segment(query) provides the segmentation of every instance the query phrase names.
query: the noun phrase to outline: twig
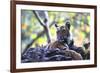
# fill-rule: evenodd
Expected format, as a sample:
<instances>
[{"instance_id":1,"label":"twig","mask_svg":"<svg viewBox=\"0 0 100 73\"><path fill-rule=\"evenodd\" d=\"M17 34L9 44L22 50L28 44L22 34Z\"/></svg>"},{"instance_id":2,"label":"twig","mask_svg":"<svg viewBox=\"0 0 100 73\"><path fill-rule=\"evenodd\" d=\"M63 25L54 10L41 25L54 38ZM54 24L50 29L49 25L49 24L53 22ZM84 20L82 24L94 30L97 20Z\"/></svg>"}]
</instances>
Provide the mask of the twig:
<instances>
[{"instance_id":1,"label":"twig","mask_svg":"<svg viewBox=\"0 0 100 73\"><path fill-rule=\"evenodd\" d=\"M37 19L44 28L45 24L41 21L40 16L35 12L37 11L33 11L33 12Z\"/></svg>"}]
</instances>

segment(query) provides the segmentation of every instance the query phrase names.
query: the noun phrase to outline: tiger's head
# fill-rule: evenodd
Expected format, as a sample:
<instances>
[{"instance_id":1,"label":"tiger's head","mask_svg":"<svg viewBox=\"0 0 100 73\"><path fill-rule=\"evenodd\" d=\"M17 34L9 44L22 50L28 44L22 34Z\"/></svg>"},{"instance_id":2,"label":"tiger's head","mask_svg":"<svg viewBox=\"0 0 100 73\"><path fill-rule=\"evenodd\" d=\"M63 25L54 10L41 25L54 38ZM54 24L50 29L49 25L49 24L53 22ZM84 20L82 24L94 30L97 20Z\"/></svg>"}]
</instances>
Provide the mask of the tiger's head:
<instances>
[{"instance_id":1,"label":"tiger's head","mask_svg":"<svg viewBox=\"0 0 100 73\"><path fill-rule=\"evenodd\" d=\"M67 21L64 26L58 26L56 23L55 26L57 30L57 40L61 42L65 43L69 45L72 41L72 36L70 32L70 23L71 22Z\"/></svg>"}]
</instances>

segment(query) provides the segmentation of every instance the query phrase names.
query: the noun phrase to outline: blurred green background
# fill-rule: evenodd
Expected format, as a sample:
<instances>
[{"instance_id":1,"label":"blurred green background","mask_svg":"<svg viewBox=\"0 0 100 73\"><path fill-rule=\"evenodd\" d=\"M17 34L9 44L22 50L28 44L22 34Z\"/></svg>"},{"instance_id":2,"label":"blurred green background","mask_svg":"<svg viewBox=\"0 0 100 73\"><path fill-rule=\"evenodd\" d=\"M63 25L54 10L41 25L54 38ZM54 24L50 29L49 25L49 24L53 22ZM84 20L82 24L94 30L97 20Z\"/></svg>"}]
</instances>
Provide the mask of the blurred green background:
<instances>
[{"instance_id":1,"label":"blurred green background","mask_svg":"<svg viewBox=\"0 0 100 73\"><path fill-rule=\"evenodd\" d=\"M45 17L43 17L43 12L46 12L48 14L49 24L48 24L51 37L51 40L54 41L56 40L56 29L54 25L55 22L60 26L64 25L67 19L70 19L71 27L70 33L71 31L72 33L72 35L76 46L82 46L85 41L89 41L90 39L90 13L80 12L71 12L55 11L37 11L40 13L40 17L41 21L43 21ZM22 50L23 51L27 46L27 45L31 43L32 41L33 40L32 46L31 44L30 47L33 47L45 45L47 44L47 40L46 33L42 33L44 30L43 26L41 26L39 21L37 19L33 11L34 10L21 10L21 29L22 27L21 32L21 38L22 46L21 44ZM42 34L41 35L41 36L38 35Z\"/></svg>"}]
</instances>

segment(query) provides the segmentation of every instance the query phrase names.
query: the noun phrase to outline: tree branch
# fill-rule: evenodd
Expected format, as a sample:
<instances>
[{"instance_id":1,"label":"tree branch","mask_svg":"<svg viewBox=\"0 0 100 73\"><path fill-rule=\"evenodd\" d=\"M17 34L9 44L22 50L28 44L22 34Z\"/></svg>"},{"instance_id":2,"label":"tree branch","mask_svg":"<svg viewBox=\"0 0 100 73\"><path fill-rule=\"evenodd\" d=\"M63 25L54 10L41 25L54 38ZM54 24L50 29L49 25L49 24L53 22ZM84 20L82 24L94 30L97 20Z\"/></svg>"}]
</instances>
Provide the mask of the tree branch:
<instances>
[{"instance_id":1,"label":"tree branch","mask_svg":"<svg viewBox=\"0 0 100 73\"><path fill-rule=\"evenodd\" d=\"M37 11L33 11L33 12L37 19L44 28L45 24L41 21L40 16L35 12Z\"/></svg>"},{"instance_id":2,"label":"tree branch","mask_svg":"<svg viewBox=\"0 0 100 73\"><path fill-rule=\"evenodd\" d=\"M36 11L33 11L33 12L40 23L43 27L46 32L47 40L48 43L52 42L51 41L50 33L49 30L49 26L48 28L49 22L48 13L44 11L44 12L41 13L44 14L44 21L42 22L39 15Z\"/></svg>"}]
</instances>

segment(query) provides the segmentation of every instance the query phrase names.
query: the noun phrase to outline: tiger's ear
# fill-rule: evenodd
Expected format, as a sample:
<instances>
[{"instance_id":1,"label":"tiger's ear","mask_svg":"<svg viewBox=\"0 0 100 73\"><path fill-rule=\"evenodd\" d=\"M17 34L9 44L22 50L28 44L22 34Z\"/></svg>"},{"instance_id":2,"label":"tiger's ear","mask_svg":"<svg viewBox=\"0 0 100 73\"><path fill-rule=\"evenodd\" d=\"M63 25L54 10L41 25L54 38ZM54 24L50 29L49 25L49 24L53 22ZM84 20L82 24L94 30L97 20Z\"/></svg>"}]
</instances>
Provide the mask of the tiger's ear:
<instances>
[{"instance_id":1,"label":"tiger's ear","mask_svg":"<svg viewBox=\"0 0 100 73\"><path fill-rule=\"evenodd\" d=\"M59 29L59 26L55 23L55 26L58 32Z\"/></svg>"},{"instance_id":2,"label":"tiger's ear","mask_svg":"<svg viewBox=\"0 0 100 73\"><path fill-rule=\"evenodd\" d=\"M57 23L55 23L55 27L58 27Z\"/></svg>"},{"instance_id":3,"label":"tiger's ear","mask_svg":"<svg viewBox=\"0 0 100 73\"><path fill-rule=\"evenodd\" d=\"M65 27L69 29L67 30L70 30L70 22L68 20L65 24Z\"/></svg>"}]
</instances>

